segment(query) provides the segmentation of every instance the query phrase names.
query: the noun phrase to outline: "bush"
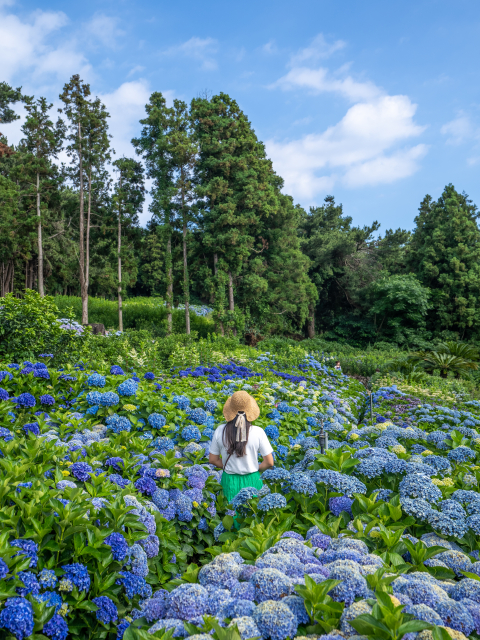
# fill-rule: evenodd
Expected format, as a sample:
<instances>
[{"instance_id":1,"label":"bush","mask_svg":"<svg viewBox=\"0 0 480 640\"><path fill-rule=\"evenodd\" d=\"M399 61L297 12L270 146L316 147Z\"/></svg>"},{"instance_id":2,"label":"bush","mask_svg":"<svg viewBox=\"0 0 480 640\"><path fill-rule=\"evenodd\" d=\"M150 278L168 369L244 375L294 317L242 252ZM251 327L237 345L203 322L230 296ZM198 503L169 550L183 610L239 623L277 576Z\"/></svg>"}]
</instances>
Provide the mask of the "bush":
<instances>
[{"instance_id":1,"label":"bush","mask_svg":"<svg viewBox=\"0 0 480 640\"><path fill-rule=\"evenodd\" d=\"M12 294L8 294L0 301L0 358L7 361L20 362L24 360L35 359L42 353L52 354L55 361L61 355L63 360L74 359L88 339L89 332L83 329L81 333L74 329L63 329L58 319L60 314L52 296L41 297L36 291L27 290L23 298L17 298ZM71 310L65 308L63 315L73 320Z\"/></svg>"}]
</instances>

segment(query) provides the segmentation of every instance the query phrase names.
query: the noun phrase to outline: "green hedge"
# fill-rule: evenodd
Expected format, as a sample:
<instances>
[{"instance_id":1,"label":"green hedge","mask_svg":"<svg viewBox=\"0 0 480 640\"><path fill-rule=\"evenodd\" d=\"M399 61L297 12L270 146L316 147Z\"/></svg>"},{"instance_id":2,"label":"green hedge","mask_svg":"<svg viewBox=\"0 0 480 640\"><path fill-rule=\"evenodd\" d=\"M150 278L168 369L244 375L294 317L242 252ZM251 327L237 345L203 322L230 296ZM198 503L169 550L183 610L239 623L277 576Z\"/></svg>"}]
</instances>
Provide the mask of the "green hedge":
<instances>
[{"instance_id":1,"label":"green hedge","mask_svg":"<svg viewBox=\"0 0 480 640\"><path fill-rule=\"evenodd\" d=\"M162 337L166 335L167 326L166 309L161 298L142 298L138 297L123 301L123 321L124 329L149 330L155 337ZM89 297L89 323L103 323L107 329L118 330L118 309L117 302L99 298ZM196 331L199 337L204 337L214 332L214 324L211 318L198 316L191 311L190 316L191 330ZM81 298L72 296L55 296L54 300L61 313L72 307L77 321L81 322ZM183 309L173 309L173 333L185 333L185 313Z\"/></svg>"}]
</instances>

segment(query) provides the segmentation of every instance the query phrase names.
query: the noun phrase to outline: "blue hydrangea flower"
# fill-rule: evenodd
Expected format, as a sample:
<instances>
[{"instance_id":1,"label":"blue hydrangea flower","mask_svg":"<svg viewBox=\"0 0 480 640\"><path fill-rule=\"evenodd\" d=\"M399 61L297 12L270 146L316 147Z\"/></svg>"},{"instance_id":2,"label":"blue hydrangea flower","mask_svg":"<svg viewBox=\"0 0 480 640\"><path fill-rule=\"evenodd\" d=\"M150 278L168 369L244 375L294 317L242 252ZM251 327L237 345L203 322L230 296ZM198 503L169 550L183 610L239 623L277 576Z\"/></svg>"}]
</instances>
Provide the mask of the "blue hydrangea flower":
<instances>
[{"instance_id":1,"label":"blue hydrangea flower","mask_svg":"<svg viewBox=\"0 0 480 640\"><path fill-rule=\"evenodd\" d=\"M53 640L66 640L69 633L68 625L65 620L62 616L55 613L53 617L44 625L42 632L45 635L49 637Z\"/></svg>"},{"instance_id":2,"label":"blue hydrangea flower","mask_svg":"<svg viewBox=\"0 0 480 640\"><path fill-rule=\"evenodd\" d=\"M296 617L286 603L267 600L258 605L252 615L254 621L263 637L273 640L285 640L289 637L292 638L296 635L298 624Z\"/></svg>"},{"instance_id":3,"label":"blue hydrangea flower","mask_svg":"<svg viewBox=\"0 0 480 640\"><path fill-rule=\"evenodd\" d=\"M155 374L151 372L146 372L144 375L144 379L150 381L155 379Z\"/></svg>"},{"instance_id":4,"label":"blue hydrangea flower","mask_svg":"<svg viewBox=\"0 0 480 640\"><path fill-rule=\"evenodd\" d=\"M119 415L115 413L106 419L106 423L111 430L115 433L119 433L124 431L129 432L131 429L131 424L127 417L121 416L117 416Z\"/></svg>"},{"instance_id":5,"label":"blue hydrangea flower","mask_svg":"<svg viewBox=\"0 0 480 640\"><path fill-rule=\"evenodd\" d=\"M39 399L41 404L50 406L55 404L55 400L54 397L48 394L43 394L45 395L41 395Z\"/></svg>"},{"instance_id":6,"label":"blue hydrangea flower","mask_svg":"<svg viewBox=\"0 0 480 640\"><path fill-rule=\"evenodd\" d=\"M146 583L145 579L127 571L119 572L120 578L118 578L116 583L124 586L127 598L132 599L138 594L141 598L149 598L152 593L152 589L150 585Z\"/></svg>"},{"instance_id":7,"label":"blue hydrangea flower","mask_svg":"<svg viewBox=\"0 0 480 640\"><path fill-rule=\"evenodd\" d=\"M179 409L184 410L189 406L190 402L190 401L187 397L180 395L177 395L173 396L172 401L177 405Z\"/></svg>"},{"instance_id":8,"label":"blue hydrangea flower","mask_svg":"<svg viewBox=\"0 0 480 640\"><path fill-rule=\"evenodd\" d=\"M104 540L104 544L105 544L111 547L112 555L114 560L119 561L123 561L127 555L128 549L128 544L123 535L117 532L113 532Z\"/></svg>"},{"instance_id":9,"label":"blue hydrangea flower","mask_svg":"<svg viewBox=\"0 0 480 640\"><path fill-rule=\"evenodd\" d=\"M242 640L247 640L251 638L258 637L262 635L259 630L252 617L246 616L238 617L232 619L228 627L236 627L241 636Z\"/></svg>"},{"instance_id":10,"label":"blue hydrangea flower","mask_svg":"<svg viewBox=\"0 0 480 640\"><path fill-rule=\"evenodd\" d=\"M22 640L32 634L34 626L33 613L33 608L30 602L20 597L8 598L5 602L5 607L0 613L0 626L14 635L18 640Z\"/></svg>"},{"instance_id":11,"label":"blue hydrangea flower","mask_svg":"<svg viewBox=\"0 0 480 640\"><path fill-rule=\"evenodd\" d=\"M55 588L58 581L54 571L44 568L38 576L38 580L39 584L43 589L48 588Z\"/></svg>"},{"instance_id":12,"label":"blue hydrangea flower","mask_svg":"<svg viewBox=\"0 0 480 640\"><path fill-rule=\"evenodd\" d=\"M165 616L167 612L167 601L168 593L164 590L160 590L154 593L153 597L144 602L142 606L142 612L148 623L151 623L159 620Z\"/></svg>"},{"instance_id":13,"label":"blue hydrangea flower","mask_svg":"<svg viewBox=\"0 0 480 640\"><path fill-rule=\"evenodd\" d=\"M235 509L237 509L242 506L251 499L258 495L258 490L253 487L243 487L239 492L232 501L232 504Z\"/></svg>"},{"instance_id":14,"label":"blue hydrangea flower","mask_svg":"<svg viewBox=\"0 0 480 640\"><path fill-rule=\"evenodd\" d=\"M460 464L476 459L476 453L471 448L464 446L459 446L454 449L450 450L447 455L449 460Z\"/></svg>"},{"instance_id":15,"label":"blue hydrangea flower","mask_svg":"<svg viewBox=\"0 0 480 640\"><path fill-rule=\"evenodd\" d=\"M200 408L196 408L190 413L189 418L198 425L205 425L208 417L206 412L204 409Z\"/></svg>"},{"instance_id":16,"label":"blue hydrangea flower","mask_svg":"<svg viewBox=\"0 0 480 640\"><path fill-rule=\"evenodd\" d=\"M198 584L182 584L171 591L168 597L168 615L182 620L189 621L207 613L208 605L208 591L202 586Z\"/></svg>"},{"instance_id":17,"label":"blue hydrangea flower","mask_svg":"<svg viewBox=\"0 0 480 640\"><path fill-rule=\"evenodd\" d=\"M279 430L277 426L275 425L268 425L265 429L265 433L267 437L275 441L279 438Z\"/></svg>"},{"instance_id":18,"label":"blue hydrangea flower","mask_svg":"<svg viewBox=\"0 0 480 640\"><path fill-rule=\"evenodd\" d=\"M116 607L113 601L109 597L105 596L100 596L93 599L92 601L98 608L96 612L96 618L102 623L106 625L117 620L118 616L118 612Z\"/></svg>"},{"instance_id":19,"label":"blue hydrangea flower","mask_svg":"<svg viewBox=\"0 0 480 640\"><path fill-rule=\"evenodd\" d=\"M72 475L76 478L81 481L86 481L90 479L89 473L90 475L93 471L92 467L88 463L82 462L76 462L70 465L69 469Z\"/></svg>"},{"instance_id":20,"label":"blue hydrangea flower","mask_svg":"<svg viewBox=\"0 0 480 640\"><path fill-rule=\"evenodd\" d=\"M150 426L154 428L159 429L166 425L166 418L161 414L155 413L151 413L148 418L148 422Z\"/></svg>"},{"instance_id":21,"label":"blue hydrangea flower","mask_svg":"<svg viewBox=\"0 0 480 640\"><path fill-rule=\"evenodd\" d=\"M116 365L113 365L110 370L110 374L113 375L125 375L123 370L120 366Z\"/></svg>"},{"instance_id":22,"label":"blue hydrangea flower","mask_svg":"<svg viewBox=\"0 0 480 640\"><path fill-rule=\"evenodd\" d=\"M132 379L128 379L120 384L117 389L119 396L131 396L135 395L138 388L138 383Z\"/></svg>"},{"instance_id":23,"label":"blue hydrangea flower","mask_svg":"<svg viewBox=\"0 0 480 640\"><path fill-rule=\"evenodd\" d=\"M38 423L34 422L35 423L28 423L23 426L23 430L24 430L26 434L31 433L35 435L35 436L39 436L40 434L40 429Z\"/></svg>"},{"instance_id":24,"label":"blue hydrangea flower","mask_svg":"<svg viewBox=\"0 0 480 640\"><path fill-rule=\"evenodd\" d=\"M293 583L286 575L277 569L271 568L265 568L259 570L252 576L251 581L255 589L255 601L259 603L270 600L279 600L286 596L291 594L293 590Z\"/></svg>"},{"instance_id":25,"label":"blue hydrangea flower","mask_svg":"<svg viewBox=\"0 0 480 640\"><path fill-rule=\"evenodd\" d=\"M204 407L206 411L212 414L214 414L218 406L218 402L215 400L211 399L211 400L206 401Z\"/></svg>"},{"instance_id":26,"label":"blue hydrangea flower","mask_svg":"<svg viewBox=\"0 0 480 640\"><path fill-rule=\"evenodd\" d=\"M91 391L87 393L86 398L87 403L91 406L98 405L100 404L101 399L103 395L101 392L95 391Z\"/></svg>"},{"instance_id":27,"label":"blue hydrangea flower","mask_svg":"<svg viewBox=\"0 0 480 640\"><path fill-rule=\"evenodd\" d=\"M104 376L97 373L94 373L87 378L87 385L91 387L98 387L102 388L106 385L106 380Z\"/></svg>"},{"instance_id":28,"label":"blue hydrangea flower","mask_svg":"<svg viewBox=\"0 0 480 640\"><path fill-rule=\"evenodd\" d=\"M267 512L272 511L276 509L282 509L286 507L287 503L286 498L282 495L278 493L271 493L261 498L257 504L257 509L262 512Z\"/></svg>"},{"instance_id":29,"label":"blue hydrangea flower","mask_svg":"<svg viewBox=\"0 0 480 640\"><path fill-rule=\"evenodd\" d=\"M146 539L139 540L139 544L141 545L145 552L148 559L154 558L159 555L159 548L160 542L158 537L154 534L150 534Z\"/></svg>"},{"instance_id":30,"label":"blue hydrangea flower","mask_svg":"<svg viewBox=\"0 0 480 640\"><path fill-rule=\"evenodd\" d=\"M65 572L64 579L69 580L77 587L79 591L83 590L88 591L90 587L90 577L87 569L84 564L78 563L73 563L69 565L65 565L61 567Z\"/></svg>"},{"instance_id":31,"label":"blue hydrangea flower","mask_svg":"<svg viewBox=\"0 0 480 640\"><path fill-rule=\"evenodd\" d=\"M449 598L445 598L437 603L435 607L435 611L441 618L445 626L460 632L467 636L471 634L475 627L474 621L468 609L461 603Z\"/></svg>"},{"instance_id":32,"label":"blue hydrangea flower","mask_svg":"<svg viewBox=\"0 0 480 640\"><path fill-rule=\"evenodd\" d=\"M262 479L267 481L274 482L280 482L291 479L291 474L288 470L280 468L272 468L265 470L262 474Z\"/></svg>"},{"instance_id":33,"label":"blue hydrangea flower","mask_svg":"<svg viewBox=\"0 0 480 640\"><path fill-rule=\"evenodd\" d=\"M310 622L310 618L305 608L304 601L301 597L295 595L291 595L283 599L282 602L286 604L295 615L299 624L307 624Z\"/></svg>"},{"instance_id":34,"label":"blue hydrangea flower","mask_svg":"<svg viewBox=\"0 0 480 640\"><path fill-rule=\"evenodd\" d=\"M135 486L137 490L146 495L152 496L155 492L157 490L157 486L154 480L147 476L143 476L135 482Z\"/></svg>"},{"instance_id":35,"label":"blue hydrangea flower","mask_svg":"<svg viewBox=\"0 0 480 640\"><path fill-rule=\"evenodd\" d=\"M23 587L17 587L16 591L21 597L25 597L27 594L32 593L32 595L37 595L40 590L40 586L35 575L28 571L19 571L16 575L23 584Z\"/></svg>"},{"instance_id":36,"label":"blue hydrangea flower","mask_svg":"<svg viewBox=\"0 0 480 640\"><path fill-rule=\"evenodd\" d=\"M401 499L406 498L419 498L431 503L436 503L442 498L442 494L439 488L435 485L433 483L429 477L417 474L408 475L400 482L399 491Z\"/></svg>"},{"instance_id":37,"label":"blue hydrangea flower","mask_svg":"<svg viewBox=\"0 0 480 640\"><path fill-rule=\"evenodd\" d=\"M351 507L354 501L354 500L345 496L335 497L329 499L329 509L335 516L339 516L342 511L347 512L351 516L352 514Z\"/></svg>"},{"instance_id":38,"label":"blue hydrangea flower","mask_svg":"<svg viewBox=\"0 0 480 640\"><path fill-rule=\"evenodd\" d=\"M119 397L115 392L110 391L110 392L101 393L100 398L98 404L105 407L112 407L118 405L119 401Z\"/></svg>"},{"instance_id":39,"label":"blue hydrangea flower","mask_svg":"<svg viewBox=\"0 0 480 640\"><path fill-rule=\"evenodd\" d=\"M201 438L201 433L197 426L190 425L184 428L181 433L181 437L185 440L190 441L199 442Z\"/></svg>"},{"instance_id":40,"label":"blue hydrangea flower","mask_svg":"<svg viewBox=\"0 0 480 640\"><path fill-rule=\"evenodd\" d=\"M10 546L19 547L22 551L14 555L24 555L30 559L29 567L34 568L37 566L38 558L37 553L38 549L38 545L34 541L26 539L18 539L10 542Z\"/></svg>"},{"instance_id":41,"label":"blue hydrangea flower","mask_svg":"<svg viewBox=\"0 0 480 640\"><path fill-rule=\"evenodd\" d=\"M290 478L289 483L291 490L295 491L303 495L311 497L317 493L317 489L315 484L313 480L307 475L301 472L297 472L292 474Z\"/></svg>"}]
</instances>

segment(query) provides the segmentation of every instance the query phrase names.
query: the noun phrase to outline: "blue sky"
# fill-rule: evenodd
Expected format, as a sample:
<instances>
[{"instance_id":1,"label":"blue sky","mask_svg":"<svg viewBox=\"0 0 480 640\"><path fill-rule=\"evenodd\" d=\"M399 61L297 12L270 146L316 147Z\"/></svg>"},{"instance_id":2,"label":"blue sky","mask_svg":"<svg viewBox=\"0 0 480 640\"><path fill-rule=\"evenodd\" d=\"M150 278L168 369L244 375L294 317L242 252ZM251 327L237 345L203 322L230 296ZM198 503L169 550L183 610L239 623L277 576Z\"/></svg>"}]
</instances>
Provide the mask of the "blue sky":
<instances>
[{"instance_id":1,"label":"blue sky","mask_svg":"<svg viewBox=\"0 0 480 640\"><path fill-rule=\"evenodd\" d=\"M37 96L44 95L56 104L64 83L77 72L105 102L111 113L112 144L119 154L133 155L130 139L138 133L148 95L155 90L186 101L205 92L227 92L239 102L285 183L285 191L305 207L321 204L326 194L333 194L356 224L363 225L377 219L383 228L412 228L418 205L427 192L436 199L449 181L480 205L480 7L477 0L328 1L322 0L245 0L239 4L213 0L173 2L88 0L77 3L0 0L0 78ZM1 128L12 142L19 141L19 122ZM142 223L150 217L146 209Z\"/></svg>"}]
</instances>

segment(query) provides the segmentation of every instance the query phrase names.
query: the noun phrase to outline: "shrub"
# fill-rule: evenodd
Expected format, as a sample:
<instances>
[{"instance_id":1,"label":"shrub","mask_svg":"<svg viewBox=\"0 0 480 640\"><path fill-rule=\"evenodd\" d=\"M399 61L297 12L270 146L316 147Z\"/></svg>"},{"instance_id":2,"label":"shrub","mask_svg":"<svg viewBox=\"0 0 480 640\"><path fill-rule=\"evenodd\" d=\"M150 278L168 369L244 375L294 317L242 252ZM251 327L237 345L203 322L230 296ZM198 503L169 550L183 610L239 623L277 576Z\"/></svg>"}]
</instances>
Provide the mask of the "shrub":
<instances>
[{"instance_id":1,"label":"shrub","mask_svg":"<svg viewBox=\"0 0 480 640\"><path fill-rule=\"evenodd\" d=\"M86 330L81 334L72 329L63 329L58 319L60 314L53 298L49 296L42 297L35 291L27 290L23 298L17 298L12 294L8 294L1 300L0 309L0 357L7 361L18 361L34 359L42 353L52 354L54 359L61 354L63 360L74 358L87 340L89 334ZM70 309L65 309L62 315L73 320Z\"/></svg>"}]
</instances>

